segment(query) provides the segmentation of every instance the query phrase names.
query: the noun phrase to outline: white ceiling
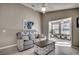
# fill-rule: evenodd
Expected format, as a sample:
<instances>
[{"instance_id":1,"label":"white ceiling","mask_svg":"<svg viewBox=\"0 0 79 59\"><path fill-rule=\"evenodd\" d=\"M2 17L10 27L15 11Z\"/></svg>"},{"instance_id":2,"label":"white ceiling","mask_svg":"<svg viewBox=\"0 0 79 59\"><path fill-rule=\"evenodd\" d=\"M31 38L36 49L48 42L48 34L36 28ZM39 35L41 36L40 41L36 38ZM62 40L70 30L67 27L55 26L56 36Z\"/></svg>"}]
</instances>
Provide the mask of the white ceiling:
<instances>
[{"instance_id":1,"label":"white ceiling","mask_svg":"<svg viewBox=\"0 0 79 59\"><path fill-rule=\"evenodd\" d=\"M75 8L79 7L79 3L47 3L45 4L47 9L46 8L46 12L54 11L59 10L68 9ZM36 11L41 12L42 4L43 3L21 3L24 5L31 8Z\"/></svg>"}]
</instances>

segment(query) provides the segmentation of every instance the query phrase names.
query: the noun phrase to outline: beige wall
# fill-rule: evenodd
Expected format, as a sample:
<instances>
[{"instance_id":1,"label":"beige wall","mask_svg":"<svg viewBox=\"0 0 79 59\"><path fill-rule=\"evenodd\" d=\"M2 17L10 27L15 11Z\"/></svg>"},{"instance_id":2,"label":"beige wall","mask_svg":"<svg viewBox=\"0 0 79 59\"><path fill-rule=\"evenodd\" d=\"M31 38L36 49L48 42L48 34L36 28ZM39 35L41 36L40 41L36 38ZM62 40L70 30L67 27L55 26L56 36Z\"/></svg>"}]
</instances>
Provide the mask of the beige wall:
<instances>
[{"instance_id":1,"label":"beige wall","mask_svg":"<svg viewBox=\"0 0 79 59\"><path fill-rule=\"evenodd\" d=\"M23 20L28 19L26 20L32 19L30 20L34 21L34 27L37 31L41 32L41 24L40 13L36 12L31 9L20 4L0 4L0 47L4 47L9 45L16 44L16 39L17 41L16 37L16 33L19 31L23 30ZM6 29L6 32L4 33L1 31L4 29Z\"/></svg>"},{"instance_id":2,"label":"beige wall","mask_svg":"<svg viewBox=\"0 0 79 59\"><path fill-rule=\"evenodd\" d=\"M54 20L62 19L65 18L72 17L72 35L73 33L72 38L73 38L72 41L72 45L75 46L79 46L79 28L76 27L76 19L79 15L79 9L78 8L74 9L64 10L52 12L46 13L47 14L43 15L42 26L42 32L46 35L48 35L48 22Z\"/></svg>"}]
</instances>

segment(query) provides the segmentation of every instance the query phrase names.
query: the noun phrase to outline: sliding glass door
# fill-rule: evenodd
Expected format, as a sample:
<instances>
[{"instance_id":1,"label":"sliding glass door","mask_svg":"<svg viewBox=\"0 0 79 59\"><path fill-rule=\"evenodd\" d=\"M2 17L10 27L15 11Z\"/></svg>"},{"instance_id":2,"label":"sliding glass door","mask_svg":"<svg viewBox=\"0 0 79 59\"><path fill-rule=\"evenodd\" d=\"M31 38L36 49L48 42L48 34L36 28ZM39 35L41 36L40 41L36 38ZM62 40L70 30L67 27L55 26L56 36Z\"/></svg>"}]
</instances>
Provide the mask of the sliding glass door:
<instances>
[{"instance_id":1,"label":"sliding glass door","mask_svg":"<svg viewBox=\"0 0 79 59\"><path fill-rule=\"evenodd\" d=\"M50 36L51 38L55 37L61 39L66 39L70 40L70 36L71 32L70 34L71 30L71 19L69 18L64 19L59 21L53 21L49 22L51 23L50 27L51 25L50 32Z\"/></svg>"}]
</instances>

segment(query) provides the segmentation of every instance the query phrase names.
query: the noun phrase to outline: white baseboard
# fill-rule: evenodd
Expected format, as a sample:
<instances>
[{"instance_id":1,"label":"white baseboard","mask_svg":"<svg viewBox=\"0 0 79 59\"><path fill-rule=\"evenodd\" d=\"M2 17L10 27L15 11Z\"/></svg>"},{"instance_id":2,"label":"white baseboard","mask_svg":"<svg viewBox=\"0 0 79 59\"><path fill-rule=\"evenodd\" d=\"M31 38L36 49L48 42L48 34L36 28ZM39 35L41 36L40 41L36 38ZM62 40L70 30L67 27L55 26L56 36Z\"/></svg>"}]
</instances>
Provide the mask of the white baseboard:
<instances>
[{"instance_id":1,"label":"white baseboard","mask_svg":"<svg viewBox=\"0 0 79 59\"><path fill-rule=\"evenodd\" d=\"M17 46L17 44L12 44L14 45L4 46L6 47L1 47L0 50L12 47Z\"/></svg>"}]
</instances>

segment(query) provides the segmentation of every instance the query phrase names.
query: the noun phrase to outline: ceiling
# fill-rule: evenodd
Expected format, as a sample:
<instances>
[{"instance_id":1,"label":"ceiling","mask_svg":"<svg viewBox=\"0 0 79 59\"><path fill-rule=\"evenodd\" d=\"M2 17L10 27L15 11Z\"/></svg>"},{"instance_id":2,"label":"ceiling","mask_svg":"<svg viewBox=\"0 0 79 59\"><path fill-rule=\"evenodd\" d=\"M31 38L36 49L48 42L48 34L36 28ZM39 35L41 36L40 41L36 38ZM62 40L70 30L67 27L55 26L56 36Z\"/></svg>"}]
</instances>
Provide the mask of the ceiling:
<instances>
[{"instance_id":1,"label":"ceiling","mask_svg":"<svg viewBox=\"0 0 79 59\"><path fill-rule=\"evenodd\" d=\"M54 11L66 9L77 8L79 7L79 3L45 3L46 8L46 12ZM44 3L21 3L24 5L30 8L31 8L36 11L41 12L43 11L41 11L42 5Z\"/></svg>"}]
</instances>

